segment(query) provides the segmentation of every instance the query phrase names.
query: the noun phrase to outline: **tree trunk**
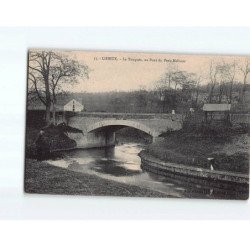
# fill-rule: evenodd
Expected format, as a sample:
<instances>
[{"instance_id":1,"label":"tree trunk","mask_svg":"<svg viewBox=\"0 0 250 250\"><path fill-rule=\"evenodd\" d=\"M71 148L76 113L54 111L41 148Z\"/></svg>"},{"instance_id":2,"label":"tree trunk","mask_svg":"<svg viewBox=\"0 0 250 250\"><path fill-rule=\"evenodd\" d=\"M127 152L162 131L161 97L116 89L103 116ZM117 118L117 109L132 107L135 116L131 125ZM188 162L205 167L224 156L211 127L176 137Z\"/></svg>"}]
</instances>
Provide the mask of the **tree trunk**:
<instances>
[{"instance_id":1,"label":"tree trunk","mask_svg":"<svg viewBox=\"0 0 250 250\"><path fill-rule=\"evenodd\" d=\"M222 102L222 98L223 92L222 86L220 86L219 92L218 103L221 103Z\"/></svg>"},{"instance_id":2,"label":"tree trunk","mask_svg":"<svg viewBox=\"0 0 250 250\"><path fill-rule=\"evenodd\" d=\"M245 108L245 96L246 84L247 74L244 75L243 85L241 91L240 99L242 108L243 111Z\"/></svg>"},{"instance_id":3,"label":"tree trunk","mask_svg":"<svg viewBox=\"0 0 250 250\"><path fill-rule=\"evenodd\" d=\"M50 103L47 103L46 108L46 124L49 125L50 123L50 110L51 106Z\"/></svg>"},{"instance_id":4,"label":"tree trunk","mask_svg":"<svg viewBox=\"0 0 250 250\"><path fill-rule=\"evenodd\" d=\"M46 76L44 78L45 85L46 99L46 122L48 126L50 123L50 115L51 103L50 96L49 83L48 74L46 74Z\"/></svg>"},{"instance_id":5,"label":"tree trunk","mask_svg":"<svg viewBox=\"0 0 250 250\"><path fill-rule=\"evenodd\" d=\"M198 104L199 90L199 86L196 91L195 105L197 108Z\"/></svg>"},{"instance_id":6,"label":"tree trunk","mask_svg":"<svg viewBox=\"0 0 250 250\"><path fill-rule=\"evenodd\" d=\"M245 109L245 92L243 88L242 99L242 111L246 110Z\"/></svg>"},{"instance_id":7,"label":"tree trunk","mask_svg":"<svg viewBox=\"0 0 250 250\"><path fill-rule=\"evenodd\" d=\"M246 102L245 98L246 100L245 95L246 90L247 78L247 74L245 74L244 81L244 83L242 87L242 108L244 111L245 107L245 100Z\"/></svg>"},{"instance_id":8,"label":"tree trunk","mask_svg":"<svg viewBox=\"0 0 250 250\"><path fill-rule=\"evenodd\" d=\"M56 112L55 105L56 104L52 103L52 121L55 126L56 124Z\"/></svg>"},{"instance_id":9,"label":"tree trunk","mask_svg":"<svg viewBox=\"0 0 250 250\"><path fill-rule=\"evenodd\" d=\"M209 103L213 102L212 101L213 93L215 85L214 83L211 87L209 94Z\"/></svg>"},{"instance_id":10,"label":"tree trunk","mask_svg":"<svg viewBox=\"0 0 250 250\"><path fill-rule=\"evenodd\" d=\"M233 85L233 81L230 86L229 97L229 103L231 104L232 103L232 99Z\"/></svg>"}]
</instances>

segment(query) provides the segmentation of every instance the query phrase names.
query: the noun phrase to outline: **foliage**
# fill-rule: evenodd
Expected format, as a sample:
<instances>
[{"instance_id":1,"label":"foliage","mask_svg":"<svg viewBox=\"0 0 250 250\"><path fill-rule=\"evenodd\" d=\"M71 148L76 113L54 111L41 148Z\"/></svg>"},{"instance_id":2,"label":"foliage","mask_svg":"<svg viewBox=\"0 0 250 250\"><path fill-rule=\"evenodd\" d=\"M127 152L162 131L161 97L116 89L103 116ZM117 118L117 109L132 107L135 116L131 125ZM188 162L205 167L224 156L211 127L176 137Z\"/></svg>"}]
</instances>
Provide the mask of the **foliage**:
<instances>
[{"instance_id":1,"label":"foliage","mask_svg":"<svg viewBox=\"0 0 250 250\"><path fill-rule=\"evenodd\" d=\"M238 61L230 61L226 62L222 59L217 60L215 61L211 60L208 71L200 71L200 73L189 72L181 70L176 66L168 65L165 72L155 83L156 87L155 89L158 93L159 98L161 101L163 113L166 106L170 106L174 109L178 107L186 107L199 108L204 102L213 103L243 103L243 108L245 100L244 98L247 87L247 77L250 71L250 63L246 58L245 63L240 65ZM236 77L237 75L239 80L243 75L243 80L241 84Z\"/></svg>"},{"instance_id":2,"label":"foliage","mask_svg":"<svg viewBox=\"0 0 250 250\"><path fill-rule=\"evenodd\" d=\"M209 127L201 127L193 129L176 131L166 133L164 139L147 146L147 153L153 156L168 162L173 162L203 168L209 168L208 160L209 156L215 159L216 166L216 170L236 172L248 174L249 172L249 157L248 150L249 152L247 141L247 131L243 128L221 128L220 130Z\"/></svg>"},{"instance_id":3,"label":"foliage","mask_svg":"<svg viewBox=\"0 0 250 250\"><path fill-rule=\"evenodd\" d=\"M28 101L37 98L46 106L46 120L48 124L50 120L50 110L52 105L53 109L57 101L57 94L62 93L65 86L72 85L78 83L80 79L88 78L89 74L89 69L87 65L81 63L77 60L70 58L67 54L51 51L38 51L29 51L28 85Z\"/></svg>"}]
</instances>

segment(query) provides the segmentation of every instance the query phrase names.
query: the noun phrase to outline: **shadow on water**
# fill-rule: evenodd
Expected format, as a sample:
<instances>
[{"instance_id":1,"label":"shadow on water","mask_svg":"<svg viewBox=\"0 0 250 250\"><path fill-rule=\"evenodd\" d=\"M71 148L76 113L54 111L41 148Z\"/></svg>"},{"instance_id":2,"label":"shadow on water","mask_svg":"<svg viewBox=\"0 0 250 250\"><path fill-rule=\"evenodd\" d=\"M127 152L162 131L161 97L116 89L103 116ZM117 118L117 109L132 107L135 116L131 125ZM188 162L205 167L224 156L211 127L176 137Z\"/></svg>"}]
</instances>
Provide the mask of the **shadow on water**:
<instances>
[{"instance_id":1,"label":"shadow on water","mask_svg":"<svg viewBox=\"0 0 250 250\"><path fill-rule=\"evenodd\" d=\"M90 168L95 171L100 173L107 174L119 177L124 176L132 176L136 175L141 174L141 171L139 170L131 170L126 168L122 166L122 162L110 160L106 160L108 161L96 161L94 166L91 166Z\"/></svg>"},{"instance_id":2,"label":"shadow on water","mask_svg":"<svg viewBox=\"0 0 250 250\"><path fill-rule=\"evenodd\" d=\"M234 184L227 182L221 182L210 180L200 178L196 178L188 176L178 174L170 173L164 173L164 176L158 175L149 172L150 177L155 180L163 183L167 183L171 182L178 187L183 188L183 196L189 198L197 198L220 199L231 199L242 200L248 199L249 193L249 186L244 184Z\"/></svg>"},{"instance_id":3,"label":"shadow on water","mask_svg":"<svg viewBox=\"0 0 250 250\"><path fill-rule=\"evenodd\" d=\"M248 199L249 187L246 185L234 185L224 182L212 181L199 178L193 178L188 176L173 174L175 173L166 173L159 175L146 171L142 170L141 161L138 154L144 147L144 145L139 143L127 143L111 148L101 148L85 150L75 150L63 152L57 155L57 159L52 159L50 163L60 167L67 168L74 171L96 175L102 178L113 180L131 185L135 185L176 197L196 198L217 199Z\"/></svg>"}]
</instances>

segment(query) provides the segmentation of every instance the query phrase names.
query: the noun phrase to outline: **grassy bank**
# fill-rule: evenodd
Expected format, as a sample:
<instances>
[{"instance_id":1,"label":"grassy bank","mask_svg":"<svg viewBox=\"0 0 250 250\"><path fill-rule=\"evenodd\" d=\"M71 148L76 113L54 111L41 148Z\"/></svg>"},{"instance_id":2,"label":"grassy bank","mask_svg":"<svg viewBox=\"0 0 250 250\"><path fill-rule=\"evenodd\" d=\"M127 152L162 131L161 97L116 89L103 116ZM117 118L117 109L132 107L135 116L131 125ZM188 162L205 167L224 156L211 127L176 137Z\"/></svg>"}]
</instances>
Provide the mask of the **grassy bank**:
<instances>
[{"instance_id":1,"label":"grassy bank","mask_svg":"<svg viewBox=\"0 0 250 250\"><path fill-rule=\"evenodd\" d=\"M179 163L204 168L209 168L208 158L215 158L214 170L218 170L249 174L249 139L247 131L241 128L214 129L208 128L197 128L195 129L184 129L179 131L175 131L164 135L164 138L148 146L146 150L148 154L158 158L167 162Z\"/></svg>"},{"instance_id":2,"label":"grassy bank","mask_svg":"<svg viewBox=\"0 0 250 250\"><path fill-rule=\"evenodd\" d=\"M150 197L167 197L164 194L135 186L125 184L113 181L103 179L96 176L75 172L57 167L55 167L45 162L38 162L35 160L30 159L26 159L25 178L25 192L29 193L50 194L82 195L111 196Z\"/></svg>"},{"instance_id":3,"label":"grassy bank","mask_svg":"<svg viewBox=\"0 0 250 250\"><path fill-rule=\"evenodd\" d=\"M62 124L55 126L52 124L43 128L41 127L27 126L26 133L26 157L33 158L37 157L36 156L36 147L35 142L38 136L38 134L41 129L44 131L44 135L45 141L51 151L58 150L73 148L76 146L76 142L68 137L65 132L67 132L65 126L62 126ZM77 130L73 128L69 127L68 128L75 130Z\"/></svg>"}]
</instances>

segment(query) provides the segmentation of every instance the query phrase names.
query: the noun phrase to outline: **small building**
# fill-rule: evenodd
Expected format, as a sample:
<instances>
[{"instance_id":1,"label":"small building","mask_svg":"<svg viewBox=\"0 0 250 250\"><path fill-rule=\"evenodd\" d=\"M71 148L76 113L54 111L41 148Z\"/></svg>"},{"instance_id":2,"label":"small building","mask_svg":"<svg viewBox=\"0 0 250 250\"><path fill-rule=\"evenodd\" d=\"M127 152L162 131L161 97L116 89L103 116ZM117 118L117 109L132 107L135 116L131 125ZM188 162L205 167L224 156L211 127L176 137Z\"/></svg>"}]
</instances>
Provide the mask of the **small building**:
<instances>
[{"instance_id":1,"label":"small building","mask_svg":"<svg viewBox=\"0 0 250 250\"><path fill-rule=\"evenodd\" d=\"M231 104L215 104L207 103L209 104L204 104L203 109L205 116L205 122L208 123L217 123L230 124L230 116Z\"/></svg>"},{"instance_id":2,"label":"small building","mask_svg":"<svg viewBox=\"0 0 250 250\"><path fill-rule=\"evenodd\" d=\"M54 107L55 115L55 121L53 121L53 106L51 106L51 112L50 114L51 118L51 122L55 122L55 124L58 124L62 122L66 122L67 118L70 114L72 112L81 112L84 110L84 106L80 102L75 99L67 100L66 98L62 98L58 97L57 103ZM44 104L38 99L27 104L27 122L28 120L30 124L36 125L34 124L40 124L45 122L46 112L46 108Z\"/></svg>"},{"instance_id":3,"label":"small building","mask_svg":"<svg viewBox=\"0 0 250 250\"><path fill-rule=\"evenodd\" d=\"M74 99L72 99L72 100L65 104L63 108L65 112L66 111L77 112L82 112L84 110L84 106L81 103Z\"/></svg>"}]
</instances>

